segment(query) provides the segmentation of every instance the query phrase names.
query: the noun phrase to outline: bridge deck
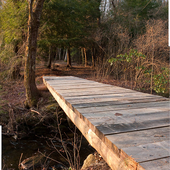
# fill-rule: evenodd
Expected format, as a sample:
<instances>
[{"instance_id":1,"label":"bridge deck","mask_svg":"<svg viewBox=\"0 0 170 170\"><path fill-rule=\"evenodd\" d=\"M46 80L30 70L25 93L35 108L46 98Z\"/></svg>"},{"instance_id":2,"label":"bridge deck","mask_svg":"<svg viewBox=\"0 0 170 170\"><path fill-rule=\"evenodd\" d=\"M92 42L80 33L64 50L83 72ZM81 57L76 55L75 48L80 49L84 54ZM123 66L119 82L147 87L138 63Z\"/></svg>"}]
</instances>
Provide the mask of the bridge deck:
<instances>
[{"instance_id":1,"label":"bridge deck","mask_svg":"<svg viewBox=\"0 0 170 170\"><path fill-rule=\"evenodd\" d=\"M144 169L149 170L169 170L170 152L170 143L169 138L170 132L169 99L160 96L143 93L111 85L105 84L70 76L58 77L44 76L43 79L46 86L67 115L79 129L89 142L101 155L112 169L129 169L140 170Z\"/></svg>"}]
</instances>

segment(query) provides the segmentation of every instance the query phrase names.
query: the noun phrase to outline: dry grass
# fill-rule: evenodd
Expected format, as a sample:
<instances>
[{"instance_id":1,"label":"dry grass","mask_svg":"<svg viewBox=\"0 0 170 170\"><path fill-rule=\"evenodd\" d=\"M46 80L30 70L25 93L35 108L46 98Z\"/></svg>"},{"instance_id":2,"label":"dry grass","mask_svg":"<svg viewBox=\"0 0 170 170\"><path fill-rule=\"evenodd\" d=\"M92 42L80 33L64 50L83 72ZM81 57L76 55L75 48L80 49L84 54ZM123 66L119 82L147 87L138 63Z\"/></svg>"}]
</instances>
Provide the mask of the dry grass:
<instances>
[{"instance_id":1,"label":"dry grass","mask_svg":"<svg viewBox=\"0 0 170 170\"><path fill-rule=\"evenodd\" d=\"M96 78L102 80L107 79L111 77L115 80L122 82L125 82L125 84L129 84L132 89L142 90L146 91L150 91L150 93L156 92L162 94L169 91L168 88L168 77L164 70L167 68L168 70L169 59L168 36L167 21L159 20L150 20L146 22L146 32L135 39L131 39L131 45L129 42L130 38L126 30L125 30L120 26L116 24L112 24L109 31L106 33L98 32L96 36L96 41L100 49L102 49L103 53L100 53L97 65L95 74ZM137 49L137 55L130 56L131 49ZM108 61L111 58L115 59L112 66ZM119 53L123 55L123 57L118 57ZM144 57L140 57L141 54L146 56ZM132 61L127 59L131 57Z\"/></svg>"},{"instance_id":2,"label":"dry grass","mask_svg":"<svg viewBox=\"0 0 170 170\"><path fill-rule=\"evenodd\" d=\"M148 20L146 24L146 33L140 36L134 41L134 45L138 51L142 52L144 54L150 58L152 58L153 55L155 60L156 59L163 63L168 61L169 59L169 55L168 38L168 34L167 21L157 20Z\"/></svg>"}]
</instances>

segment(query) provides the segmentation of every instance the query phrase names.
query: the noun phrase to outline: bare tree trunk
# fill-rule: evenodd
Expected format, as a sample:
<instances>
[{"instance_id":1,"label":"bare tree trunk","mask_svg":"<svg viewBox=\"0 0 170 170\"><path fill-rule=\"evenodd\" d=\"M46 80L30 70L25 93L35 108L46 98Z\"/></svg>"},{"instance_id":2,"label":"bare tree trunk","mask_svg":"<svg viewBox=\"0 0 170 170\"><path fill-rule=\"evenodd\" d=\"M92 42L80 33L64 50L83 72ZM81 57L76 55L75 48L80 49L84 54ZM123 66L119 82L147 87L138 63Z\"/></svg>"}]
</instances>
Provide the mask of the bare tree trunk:
<instances>
[{"instance_id":1,"label":"bare tree trunk","mask_svg":"<svg viewBox=\"0 0 170 170\"><path fill-rule=\"evenodd\" d=\"M51 69L55 69L55 64L57 60L57 56L58 52L59 49L55 47L54 46L52 55L53 63L53 68Z\"/></svg>"},{"instance_id":2,"label":"bare tree trunk","mask_svg":"<svg viewBox=\"0 0 170 170\"><path fill-rule=\"evenodd\" d=\"M67 50L63 50L63 53L64 61L67 61Z\"/></svg>"},{"instance_id":3,"label":"bare tree trunk","mask_svg":"<svg viewBox=\"0 0 170 170\"><path fill-rule=\"evenodd\" d=\"M37 43L38 30L40 22L40 19L42 11L44 0L38 0L34 2L34 0L28 0L29 13L28 24L28 31L26 47L25 56L25 66L24 77L24 81L26 92L26 107L31 107L36 105L38 101L39 95L39 93L35 83L35 63L36 59Z\"/></svg>"},{"instance_id":4,"label":"bare tree trunk","mask_svg":"<svg viewBox=\"0 0 170 170\"><path fill-rule=\"evenodd\" d=\"M61 59L61 49L60 47L58 51L59 59L60 61Z\"/></svg>"},{"instance_id":5,"label":"bare tree trunk","mask_svg":"<svg viewBox=\"0 0 170 170\"><path fill-rule=\"evenodd\" d=\"M86 48L84 48L84 52L85 60L85 67L87 67L87 57L86 52Z\"/></svg>"},{"instance_id":6,"label":"bare tree trunk","mask_svg":"<svg viewBox=\"0 0 170 170\"><path fill-rule=\"evenodd\" d=\"M47 68L51 68L52 64L52 61L54 66L55 62L56 50L57 49L53 46L50 46L49 49L49 56L48 61Z\"/></svg>"},{"instance_id":7,"label":"bare tree trunk","mask_svg":"<svg viewBox=\"0 0 170 170\"><path fill-rule=\"evenodd\" d=\"M94 48L91 49L92 59L92 66L94 69L95 65L95 54L94 50L95 52Z\"/></svg>"},{"instance_id":8,"label":"bare tree trunk","mask_svg":"<svg viewBox=\"0 0 170 170\"><path fill-rule=\"evenodd\" d=\"M81 48L82 61L82 65L86 64L85 63L84 55L83 50L83 48Z\"/></svg>"},{"instance_id":9,"label":"bare tree trunk","mask_svg":"<svg viewBox=\"0 0 170 170\"><path fill-rule=\"evenodd\" d=\"M105 0L104 5L104 15L106 11L107 0Z\"/></svg>"},{"instance_id":10,"label":"bare tree trunk","mask_svg":"<svg viewBox=\"0 0 170 170\"><path fill-rule=\"evenodd\" d=\"M112 5L113 9L115 9L115 4L114 0L110 0L112 1L110 2Z\"/></svg>"},{"instance_id":11,"label":"bare tree trunk","mask_svg":"<svg viewBox=\"0 0 170 170\"><path fill-rule=\"evenodd\" d=\"M79 57L79 64L82 64L82 60L81 51L81 47L78 51Z\"/></svg>"},{"instance_id":12,"label":"bare tree trunk","mask_svg":"<svg viewBox=\"0 0 170 170\"><path fill-rule=\"evenodd\" d=\"M52 55L51 50L51 46L49 46L49 55L48 59L47 68L51 68L52 57L51 53Z\"/></svg>"},{"instance_id":13,"label":"bare tree trunk","mask_svg":"<svg viewBox=\"0 0 170 170\"><path fill-rule=\"evenodd\" d=\"M71 60L70 49L68 47L67 52L67 67L71 67Z\"/></svg>"}]
</instances>

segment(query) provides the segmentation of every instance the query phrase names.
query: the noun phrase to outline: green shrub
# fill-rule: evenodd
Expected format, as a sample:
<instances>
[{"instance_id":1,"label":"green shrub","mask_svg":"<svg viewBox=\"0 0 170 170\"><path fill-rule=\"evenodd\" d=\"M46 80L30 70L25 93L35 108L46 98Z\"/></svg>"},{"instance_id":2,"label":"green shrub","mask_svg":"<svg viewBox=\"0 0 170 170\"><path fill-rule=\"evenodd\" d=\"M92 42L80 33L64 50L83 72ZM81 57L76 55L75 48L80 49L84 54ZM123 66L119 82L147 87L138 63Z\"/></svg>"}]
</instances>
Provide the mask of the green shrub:
<instances>
[{"instance_id":1,"label":"green shrub","mask_svg":"<svg viewBox=\"0 0 170 170\"><path fill-rule=\"evenodd\" d=\"M164 94L169 93L169 69L167 68L163 68L165 67L161 68L161 70L162 72L158 74L153 76L153 83L154 81L153 90L154 90L158 93L162 93Z\"/></svg>"}]
</instances>

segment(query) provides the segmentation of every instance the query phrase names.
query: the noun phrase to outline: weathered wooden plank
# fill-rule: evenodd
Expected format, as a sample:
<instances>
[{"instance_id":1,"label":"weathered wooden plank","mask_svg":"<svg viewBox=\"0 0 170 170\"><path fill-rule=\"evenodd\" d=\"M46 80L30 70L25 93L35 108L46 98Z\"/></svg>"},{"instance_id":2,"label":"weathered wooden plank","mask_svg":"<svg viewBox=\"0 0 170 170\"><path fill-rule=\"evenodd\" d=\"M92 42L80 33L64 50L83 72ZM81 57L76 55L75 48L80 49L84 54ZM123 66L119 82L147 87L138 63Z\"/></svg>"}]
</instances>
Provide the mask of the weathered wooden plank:
<instances>
[{"instance_id":1,"label":"weathered wooden plank","mask_svg":"<svg viewBox=\"0 0 170 170\"><path fill-rule=\"evenodd\" d=\"M170 157L166 158L165 158L151 161L147 162L140 163L142 167L143 167L147 170L156 170L154 169L159 170L169 170L170 168Z\"/></svg>"},{"instance_id":2,"label":"weathered wooden plank","mask_svg":"<svg viewBox=\"0 0 170 170\"><path fill-rule=\"evenodd\" d=\"M55 88L62 89L71 89L73 87L78 86L78 87L82 86L86 87L87 86L96 86L94 85L99 86L101 86L102 87L100 83L96 82L89 82L83 81L85 82L79 81L74 81L68 82L69 81L65 82L62 82L57 84L54 82L49 82L49 85L51 85L55 87ZM66 88L61 88L64 86Z\"/></svg>"},{"instance_id":3,"label":"weathered wooden plank","mask_svg":"<svg viewBox=\"0 0 170 170\"><path fill-rule=\"evenodd\" d=\"M73 90L60 90L60 94L62 94L62 96L67 97L75 96L76 97L86 96L95 95L110 94L114 94L129 93L133 93L133 91L125 90L112 90L114 89L109 90L108 88L104 90L103 88L92 89L82 88L83 89ZM57 88L56 91L58 91Z\"/></svg>"},{"instance_id":4,"label":"weathered wooden plank","mask_svg":"<svg viewBox=\"0 0 170 170\"><path fill-rule=\"evenodd\" d=\"M82 85L90 84L101 85L101 86L104 85L109 86L111 87L112 85L101 83L95 81L84 79L83 79L76 77L67 77L69 76L61 77L55 77L49 78L51 77L45 78L45 76L43 77L47 80L45 81L50 85L56 85L54 86L58 87L56 86L61 87L61 85L67 86L70 85L78 85L82 83ZM58 84L56 82L57 80Z\"/></svg>"},{"instance_id":5,"label":"weathered wooden plank","mask_svg":"<svg viewBox=\"0 0 170 170\"><path fill-rule=\"evenodd\" d=\"M64 80L54 80L50 81L52 80L46 81L48 84L53 83L57 86L61 85L60 84L61 83L62 84L67 86L68 84L72 85L73 83L73 85L77 83L88 84L102 84L100 83L95 81L84 79L83 79L77 78L79 79L67 80L68 79ZM59 84L57 84L55 83L56 81L60 83Z\"/></svg>"},{"instance_id":6,"label":"weathered wooden plank","mask_svg":"<svg viewBox=\"0 0 170 170\"><path fill-rule=\"evenodd\" d=\"M124 123L120 124L105 124L103 123L102 125L98 125L96 126L103 134L107 135L111 134L115 134L127 132L131 132L135 131L148 129L153 128L169 126L169 123L170 119L168 118L164 118L157 120L158 119L154 120L150 120L141 122L127 123L129 124Z\"/></svg>"},{"instance_id":7,"label":"weathered wooden plank","mask_svg":"<svg viewBox=\"0 0 170 170\"><path fill-rule=\"evenodd\" d=\"M128 99L115 99L115 101L95 102L88 103L72 104L75 108L79 108L92 107L104 106L117 105L130 104L137 103L141 103L156 102L163 101L167 101L167 99L165 98L156 98L152 97L154 98L139 99L135 98L130 99L126 98Z\"/></svg>"},{"instance_id":8,"label":"weathered wooden plank","mask_svg":"<svg viewBox=\"0 0 170 170\"><path fill-rule=\"evenodd\" d=\"M89 83L85 82L75 81L73 82L68 83L70 82L64 82L66 83L62 82L57 84L54 83L56 82L49 82L49 86L50 85L56 88L61 89L71 89L75 87L75 86L80 87L82 86L85 87L91 86L92 88L93 86L100 87L107 86L108 88L108 86L104 84L102 85L98 83L92 82L87 82Z\"/></svg>"},{"instance_id":9,"label":"weathered wooden plank","mask_svg":"<svg viewBox=\"0 0 170 170\"><path fill-rule=\"evenodd\" d=\"M44 83L47 87L56 100L63 109L67 115L78 128L86 138L93 147L98 151L108 164L111 168L116 170L119 169L129 169L129 168L133 170L143 170L143 168L136 162L123 151L118 149L115 145L110 142L101 132L96 129L94 125L93 125L83 116L77 111L59 94L49 85L44 81Z\"/></svg>"},{"instance_id":10,"label":"weathered wooden plank","mask_svg":"<svg viewBox=\"0 0 170 170\"><path fill-rule=\"evenodd\" d=\"M90 120L102 133L107 134L112 134L125 132L138 130L150 128L168 126L170 123L169 107L167 107L169 106L161 108L163 107L144 108L132 109L122 110L118 110L99 112L85 113L81 112L83 116L84 116Z\"/></svg>"},{"instance_id":11,"label":"weathered wooden plank","mask_svg":"<svg viewBox=\"0 0 170 170\"><path fill-rule=\"evenodd\" d=\"M168 157L170 156L169 150L170 146L169 144L169 140L166 141L151 143L146 144L133 147L122 148L127 154L132 156L136 161L140 163L141 162L151 161L152 160L161 158Z\"/></svg>"},{"instance_id":12,"label":"weathered wooden plank","mask_svg":"<svg viewBox=\"0 0 170 170\"><path fill-rule=\"evenodd\" d=\"M85 117L94 125L98 127L99 126L104 126L110 128L114 125L114 133L116 133L120 132L120 128L121 126L123 131L124 129L124 125L126 128L126 130L131 130L129 131L136 130L150 128L170 125L169 120L170 122L170 116L168 111L164 112L154 112L148 113L134 114L136 113L128 114L129 113L124 114L116 112L114 113L116 114L107 114L103 113L93 114L81 114ZM130 125L130 129L126 127ZM118 128L118 131L115 130L117 130L116 127ZM120 115L122 116L119 116ZM161 120L163 121L160 121Z\"/></svg>"},{"instance_id":13,"label":"weathered wooden plank","mask_svg":"<svg viewBox=\"0 0 170 170\"><path fill-rule=\"evenodd\" d=\"M114 119L119 117L122 118L132 118L135 122L135 119L133 118L143 116L149 117L147 116L152 117L155 115L153 114L158 114L158 117L164 116L161 114L167 114L165 115L170 116L170 109L167 105L167 107L159 107L137 108L132 109L128 108L129 109L116 110L118 109L112 110L98 112L94 112L96 111L89 113L80 112L83 113L81 114L87 117L112 117Z\"/></svg>"},{"instance_id":14,"label":"weathered wooden plank","mask_svg":"<svg viewBox=\"0 0 170 170\"><path fill-rule=\"evenodd\" d=\"M55 88L60 89L58 90L63 89L75 89L76 87L79 88L89 88L87 87L92 88L96 87L94 88L101 87L107 88L111 87L112 89L113 86L105 84L97 83L80 83L76 81L77 82L74 82L70 83L72 84L68 83L64 85L65 84L57 85L56 86L55 82L51 83L50 81L49 85L51 85ZM120 87L119 89L121 89Z\"/></svg>"},{"instance_id":15,"label":"weathered wooden plank","mask_svg":"<svg viewBox=\"0 0 170 170\"><path fill-rule=\"evenodd\" d=\"M79 95L80 91L82 96L83 94L83 92L92 92L92 94L106 94L104 93L100 93L100 91L110 91L110 93L114 93L112 94L117 93L117 95L119 91L120 93L123 92L125 93L126 92L134 93L135 92L129 89L124 89L120 88L120 89L112 87L107 87L106 89L104 85L104 88L103 86L95 87L96 86L89 88L83 87L72 89L71 90L66 88L62 89L60 89L56 87L54 87L55 90L60 92L61 93L66 97L67 96L69 96L68 92L73 93L77 92Z\"/></svg>"},{"instance_id":16,"label":"weathered wooden plank","mask_svg":"<svg viewBox=\"0 0 170 170\"><path fill-rule=\"evenodd\" d=\"M107 102L116 101L120 101L121 99L121 101L125 100L129 101L128 100L130 101L135 100L143 100L147 99L145 100L151 99L155 101L161 99L160 97L150 96L145 95L141 96L143 95L131 94L133 95L115 95L105 96L92 98L88 97L90 98L83 98L77 99L79 98L74 99L70 99L66 98L67 101L73 104L89 103Z\"/></svg>"},{"instance_id":17,"label":"weathered wooden plank","mask_svg":"<svg viewBox=\"0 0 170 170\"><path fill-rule=\"evenodd\" d=\"M134 93L134 91L129 89L127 89L120 87L115 86L107 84L99 83L94 81L81 79L82 78L68 77L64 78L64 81L63 78L63 77L54 78L54 82L53 80L52 82L53 78L48 77L49 79L48 83L53 86L54 89L59 90L67 90L67 91L71 89L74 90L75 88L76 92L80 89L81 91L85 89L86 90L90 88L92 88L92 92L94 90L93 88L96 88L95 91L99 91L103 90L106 91L108 87L110 90L110 92L112 92L111 88L112 89L117 92L118 90L130 92ZM140 95L153 96L153 95L143 93L139 92L136 92L136 95ZM58 79L59 83L56 83L56 79L57 81ZM78 84L78 82L82 82L82 84ZM104 87L105 88L101 89L100 88ZM159 96L154 96L156 97L161 97ZM59 81L60 79L63 81ZM63 92L61 91L60 91L61 93ZM67 81L70 80L72 81ZM65 95L64 97L66 97ZM99 90L98 88L99 87Z\"/></svg>"},{"instance_id":18,"label":"weathered wooden plank","mask_svg":"<svg viewBox=\"0 0 170 170\"><path fill-rule=\"evenodd\" d=\"M92 94L88 96L72 96L72 97L64 95L64 99L65 98L68 100L74 100L72 101L81 100L90 100L105 99L111 99L123 97L137 97L141 98L146 97L163 98L163 97L155 95L153 95L145 93L137 92L133 91L132 93L126 93L124 90L124 93L117 93L115 94L111 92L113 91L110 91L110 94L96 94L94 95ZM101 90L100 88L99 91ZM104 90L106 90L105 88ZM119 92L118 90L117 92ZM97 90L96 91L97 93Z\"/></svg>"},{"instance_id":19,"label":"weathered wooden plank","mask_svg":"<svg viewBox=\"0 0 170 170\"><path fill-rule=\"evenodd\" d=\"M149 143L160 142L169 140L170 128L170 127L166 127L162 128L151 129L147 130L137 131L126 133L110 135L106 135L107 138L119 148L135 147L141 145L147 144Z\"/></svg>"},{"instance_id":20,"label":"weathered wooden plank","mask_svg":"<svg viewBox=\"0 0 170 170\"><path fill-rule=\"evenodd\" d=\"M83 80L84 82L85 79L73 76L43 76L43 78L48 84L49 81L62 80L62 81L67 80L67 81L72 80Z\"/></svg>"},{"instance_id":21,"label":"weathered wooden plank","mask_svg":"<svg viewBox=\"0 0 170 170\"><path fill-rule=\"evenodd\" d=\"M69 84L73 83L73 84L77 82L78 82L82 83L80 82L85 83L97 83L97 82L89 80L77 78L75 79L67 79L69 78L65 79L61 79L57 78L58 79L51 79L50 81L50 79L45 82L49 83L53 83L57 81L57 82L61 82L61 84L65 84L65 86L68 82L68 84L71 83Z\"/></svg>"},{"instance_id":22,"label":"weathered wooden plank","mask_svg":"<svg viewBox=\"0 0 170 170\"><path fill-rule=\"evenodd\" d=\"M81 113L85 114L94 113L106 112L116 110L118 111L119 110L133 109L138 108L159 108L168 109L168 110L170 109L169 105L169 101L162 101L160 102L154 102L142 103L138 103L124 104L120 106L121 105L115 105L103 106L82 108L77 108L77 110Z\"/></svg>"},{"instance_id":23,"label":"weathered wooden plank","mask_svg":"<svg viewBox=\"0 0 170 170\"><path fill-rule=\"evenodd\" d=\"M168 137L170 120L168 103L169 99L164 98L160 96L156 96L139 92L136 92L132 90L96 82L68 76L69 77L45 77L44 82L50 91L68 116L79 129L89 142L101 155L108 163L112 169L127 169L142 170L144 169L123 151L117 148L116 145L128 152L127 153L131 155L146 167L147 161L155 161L155 159L161 159L169 156L169 139ZM114 141L117 144L113 145ZM106 137L102 134L108 135Z\"/></svg>"}]
</instances>

